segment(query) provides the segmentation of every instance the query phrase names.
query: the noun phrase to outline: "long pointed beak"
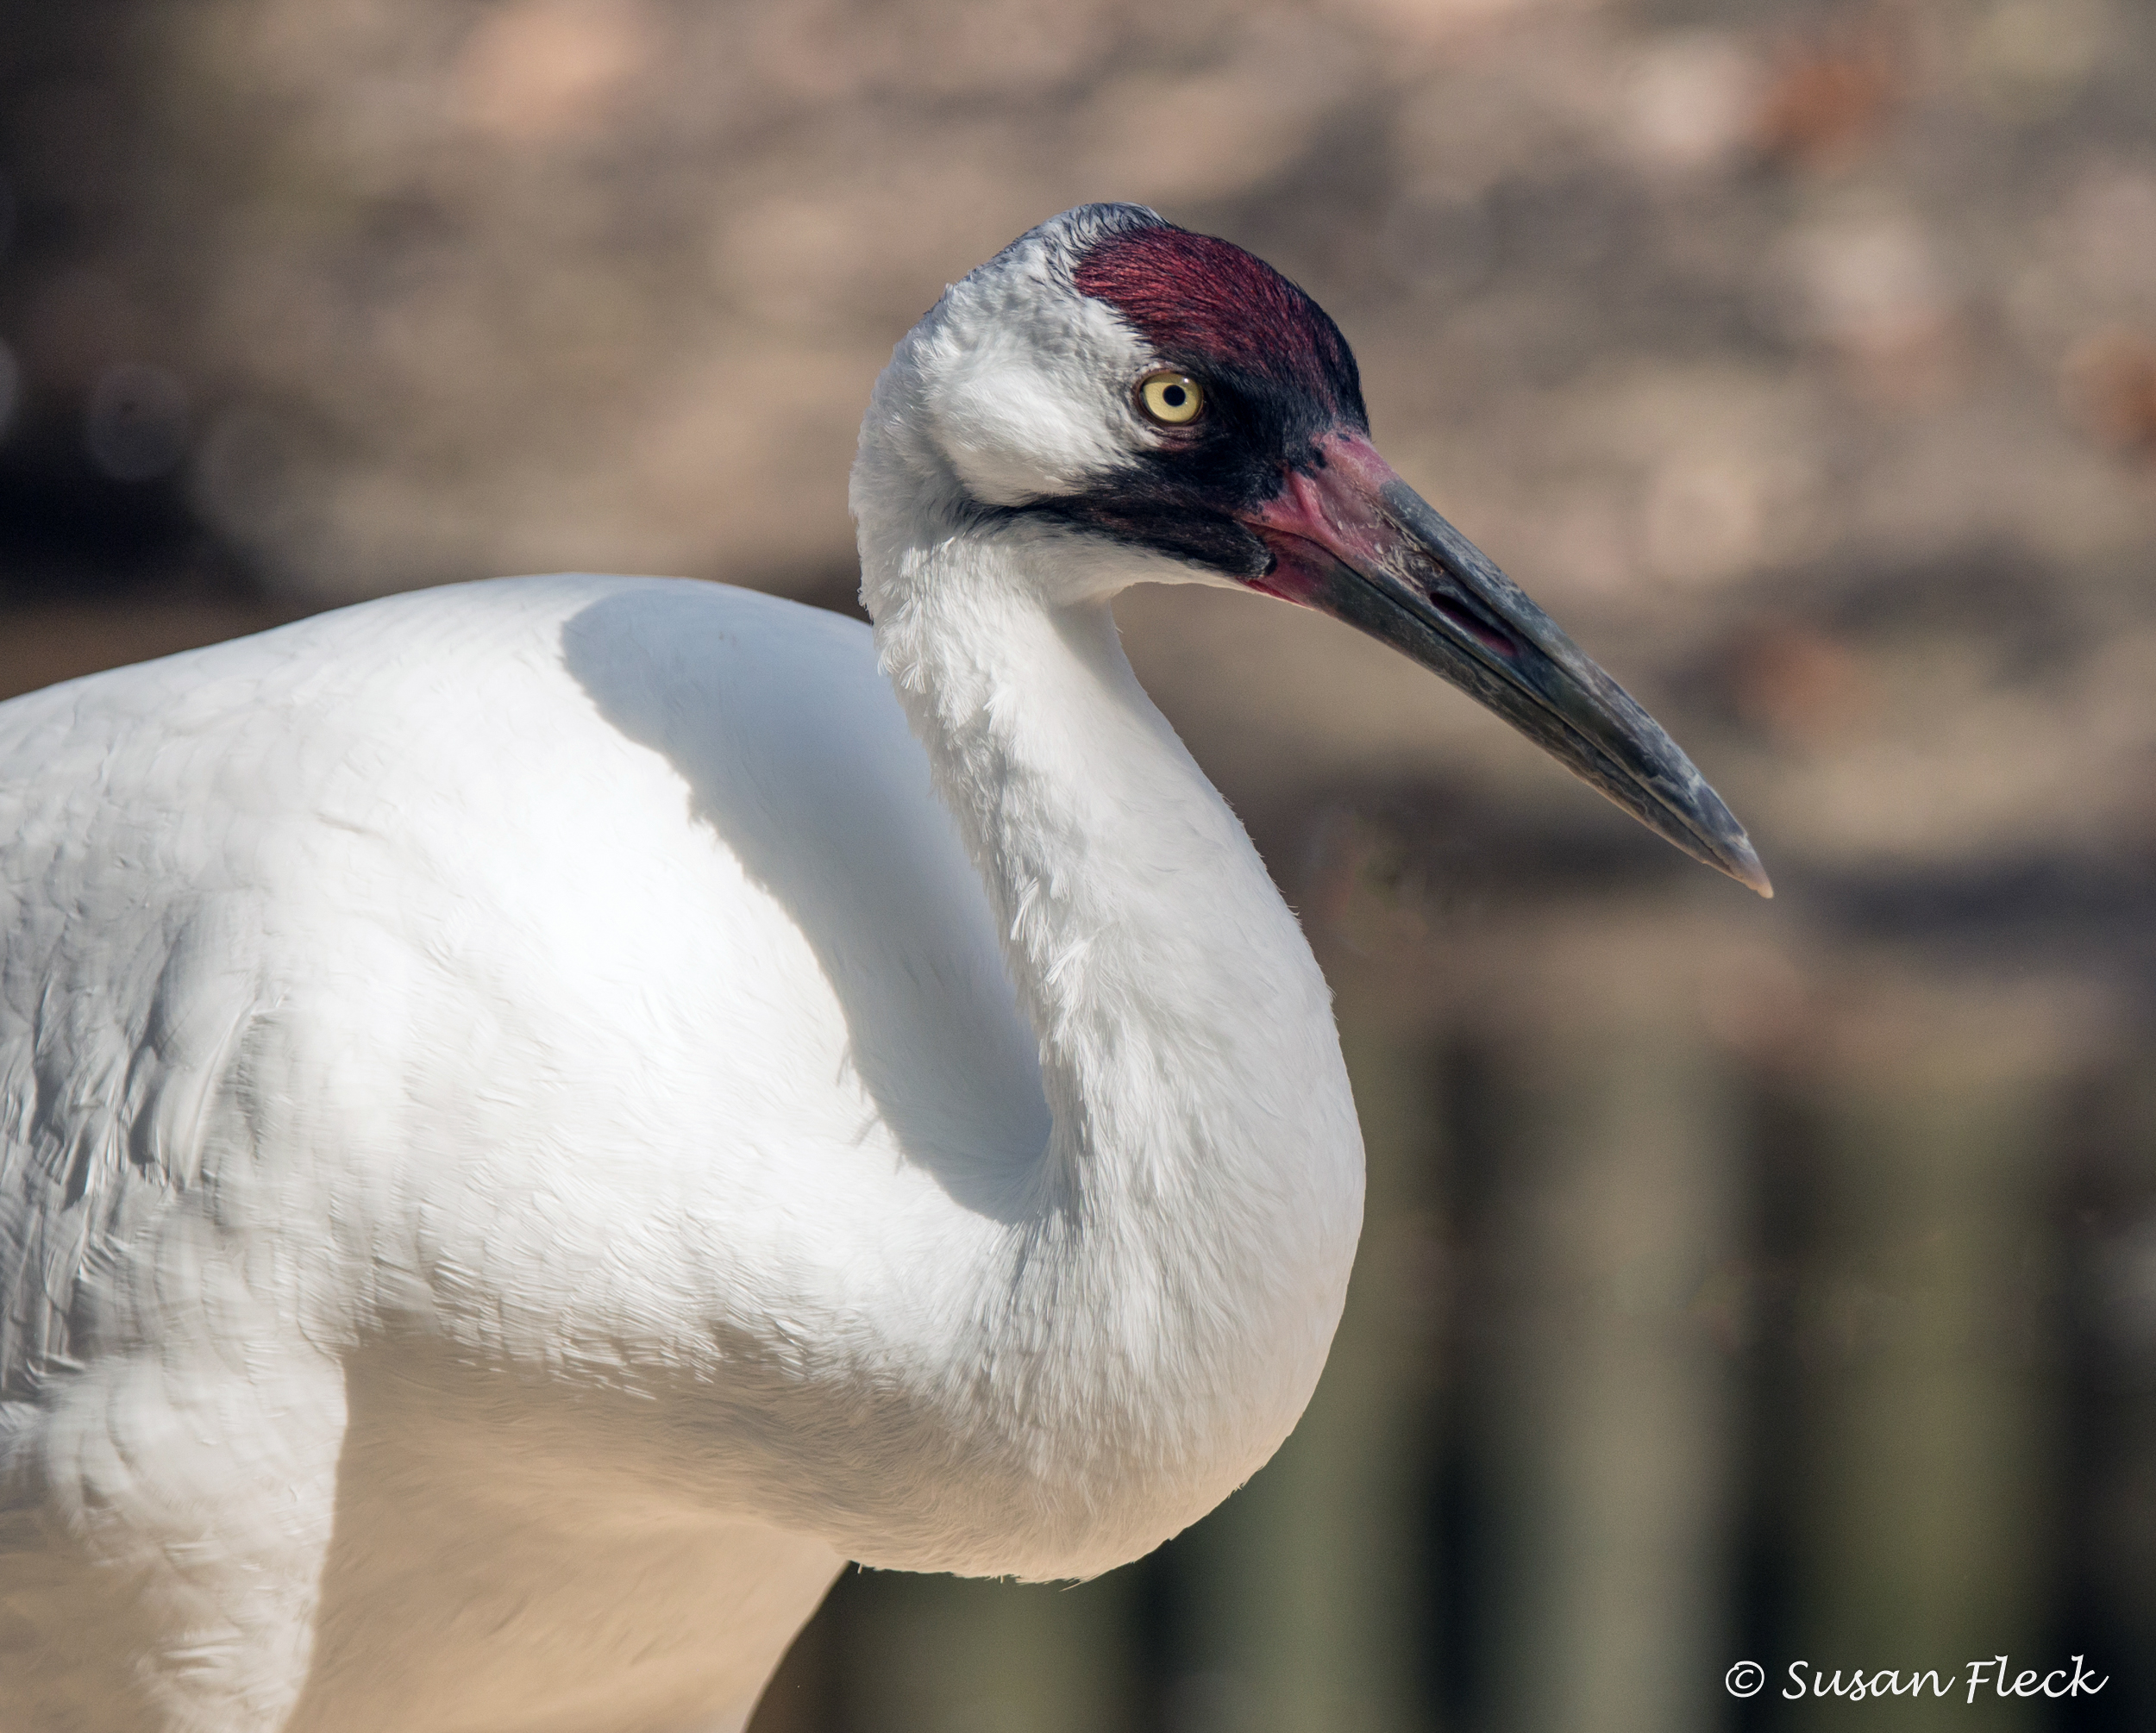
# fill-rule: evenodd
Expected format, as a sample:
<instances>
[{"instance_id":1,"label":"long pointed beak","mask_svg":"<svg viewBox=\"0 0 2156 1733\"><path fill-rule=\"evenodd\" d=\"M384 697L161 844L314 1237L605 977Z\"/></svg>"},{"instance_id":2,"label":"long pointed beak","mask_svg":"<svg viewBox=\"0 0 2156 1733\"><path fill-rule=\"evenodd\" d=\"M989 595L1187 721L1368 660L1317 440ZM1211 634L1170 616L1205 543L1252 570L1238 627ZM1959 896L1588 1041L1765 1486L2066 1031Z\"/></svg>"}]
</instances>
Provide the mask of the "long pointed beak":
<instances>
[{"instance_id":1,"label":"long pointed beak","mask_svg":"<svg viewBox=\"0 0 2156 1733\"><path fill-rule=\"evenodd\" d=\"M1617 683L1588 658L1501 571L1409 487L1359 434L1337 434L1322 444L1323 466L1290 474L1280 492L1244 518L1273 551L1275 566L1256 587L1332 614L1402 651L1463 689L1542 747L1576 774L1685 853L1769 898L1773 890L1742 827L1671 738Z\"/></svg>"}]
</instances>

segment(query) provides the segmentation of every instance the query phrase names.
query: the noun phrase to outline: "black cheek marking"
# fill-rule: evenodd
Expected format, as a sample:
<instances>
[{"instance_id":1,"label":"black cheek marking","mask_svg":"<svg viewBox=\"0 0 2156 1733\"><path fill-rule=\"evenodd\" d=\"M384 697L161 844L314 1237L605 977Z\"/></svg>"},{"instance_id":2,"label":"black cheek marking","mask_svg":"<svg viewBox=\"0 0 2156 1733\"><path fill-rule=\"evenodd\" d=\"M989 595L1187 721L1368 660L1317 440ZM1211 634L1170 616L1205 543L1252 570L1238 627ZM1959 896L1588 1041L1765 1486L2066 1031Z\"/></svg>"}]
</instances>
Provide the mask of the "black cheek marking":
<instances>
[{"instance_id":1,"label":"black cheek marking","mask_svg":"<svg viewBox=\"0 0 2156 1733\"><path fill-rule=\"evenodd\" d=\"M1270 556L1257 535L1235 520L1208 510L1200 502L1178 498L1140 485L1059 499L1044 500L1009 510L1008 515L1047 523L1156 553L1246 582L1263 572Z\"/></svg>"}]
</instances>

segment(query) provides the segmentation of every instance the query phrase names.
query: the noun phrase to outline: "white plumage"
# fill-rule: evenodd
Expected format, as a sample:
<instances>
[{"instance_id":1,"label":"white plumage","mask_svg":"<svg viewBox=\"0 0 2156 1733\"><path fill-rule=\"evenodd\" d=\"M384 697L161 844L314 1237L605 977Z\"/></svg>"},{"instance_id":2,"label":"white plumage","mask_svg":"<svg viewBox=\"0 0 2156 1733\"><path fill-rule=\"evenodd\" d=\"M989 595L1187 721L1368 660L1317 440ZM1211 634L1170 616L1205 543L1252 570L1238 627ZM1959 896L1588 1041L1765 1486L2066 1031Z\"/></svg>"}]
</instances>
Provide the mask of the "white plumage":
<instances>
[{"instance_id":1,"label":"white plumage","mask_svg":"<svg viewBox=\"0 0 2156 1733\"><path fill-rule=\"evenodd\" d=\"M1308 1398L1338 1315L1362 1211L1361 1146L1321 976L1243 831L1131 677L1106 604L1134 579L1233 582L1219 570L1027 509L1173 445L1131 412L1129 383L1162 359L1132 321L1069 288L1072 259L1157 219L1100 207L1047 224L956 288L899 349L866 420L854 491L874 629L757 594L673 580L556 576L411 594L12 701L0 722L0 1728L204 1733L296 1729L735 1729L841 1563L1035 1577L1088 1575L1143 1553L1206 1511L1273 1452Z\"/></svg>"}]
</instances>

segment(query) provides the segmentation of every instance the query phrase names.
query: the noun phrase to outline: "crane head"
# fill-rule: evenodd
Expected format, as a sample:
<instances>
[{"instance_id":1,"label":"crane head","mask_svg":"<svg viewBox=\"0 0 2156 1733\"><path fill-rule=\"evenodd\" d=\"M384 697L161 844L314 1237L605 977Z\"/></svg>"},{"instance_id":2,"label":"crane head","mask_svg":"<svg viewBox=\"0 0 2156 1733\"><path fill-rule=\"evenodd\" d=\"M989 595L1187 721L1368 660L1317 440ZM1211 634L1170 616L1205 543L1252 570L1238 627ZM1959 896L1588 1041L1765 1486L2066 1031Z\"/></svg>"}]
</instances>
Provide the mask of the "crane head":
<instances>
[{"instance_id":1,"label":"crane head","mask_svg":"<svg viewBox=\"0 0 2156 1733\"><path fill-rule=\"evenodd\" d=\"M1147 578L1232 585L1326 612L1391 645L1470 694L1610 799L1687 854L1767 897L1771 887L1742 827L1666 732L1503 573L1393 471L1372 443L1355 359L1338 328L1307 294L1233 243L1181 229L1135 204L1095 204L1073 210L1027 234L953 287L899 345L869 408L854 479L855 514L866 523L881 492L900 492L936 534L968 531L1043 535L1064 556L1034 563L1070 600Z\"/></svg>"}]
</instances>

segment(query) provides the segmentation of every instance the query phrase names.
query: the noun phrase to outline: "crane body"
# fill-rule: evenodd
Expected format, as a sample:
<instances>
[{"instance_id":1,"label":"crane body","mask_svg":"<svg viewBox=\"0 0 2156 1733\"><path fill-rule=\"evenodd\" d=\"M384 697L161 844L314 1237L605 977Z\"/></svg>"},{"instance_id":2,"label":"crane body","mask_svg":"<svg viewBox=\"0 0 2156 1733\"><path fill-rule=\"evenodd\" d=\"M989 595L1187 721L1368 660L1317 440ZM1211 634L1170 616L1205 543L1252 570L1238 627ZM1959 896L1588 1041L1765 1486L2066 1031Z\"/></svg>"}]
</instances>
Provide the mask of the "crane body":
<instances>
[{"instance_id":1,"label":"crane body","mask_svg":"<svg viewBox=\"0 0 2156 1733\"><path fill-rule=\"evenodd\" d=\"M367 1682L404 1727L463 1696L476 1723L530 1686L559 1712L580 1674L620 1712L620 1663L670 1624L699 1691L743 1610L768 1629L736 1691L749 1700L844 1557L899 1567L1042 1577L1089 1574L1156 1545L1247 1477L1292 1423L1321 1361L1359 1218L1359 1145L1336 1048L1241 1054L1173 1054L1173 1064L1249 1065L1254 1109L1281 1120L1278 1210L1309 1243L1306 1270L1269 1265L1304 1339L1300 1366L1254 1385L1237 1358L1277 1356L1277 1330L1216 1267L1241 1248L1186 1244L1210 1213L1170 1189L1258 1176L1130 1172L1155 1235L1087 1244L1083 1174L1056 1171L1037 1048L1002 967L994 917L861 625L795 604L709 585L564 577L426 591L44 693L0 709L0 766L48 798L8 812L9 881L43 892L43 932L14 931L7 955L9 1109L32 1123L9 1150L48 1192L9 1321L39 1329L42 1269L125 1247L77 1316L43 1323L93 1354L42 1428L14 1427L77 1524L82 1596L198 1603L201 1635L318 1618L324 1647L404 1657ZM1311 1026L1329 1030L1323 989L1275 895L1250 931L1211 876L1168 943L1216 948L1245 1004L1296 994ZM254 1513L264 1473L311 1488L315 1511L191 1572L172 1558ZM35 1638L47 1659L109 1623L88 1601L44 1599ZM492 1666L473 1676L457 1630L493 1605ZM1150 823L1119 787L1073 827ZM1221 806L1203 843L1263 872ZM1106 727L1141 696L1129 679L1094 689ZM341 1632L340 1586L391 1628ZM1248 1407L1244 1436L1218 1449L1219 1409ZM1118 1414L1169 1390L1185 1415ZM39 1070L105 1085L51 1095ZM1151 706L1120 724L1165 741ZM275 1459L237 1473L232 1454L260 1447ZM77 767L97 770L90 824Z\"/></svg>"},{"instance_id":2,"label":"crane body","mask_svg":"<svg viewBox=\"0 0 2156 1733\"><path fill-rule=\"evenodd\" d=\"M1044 1579L1091 1575L1144 1553L1206 1512L1268 1459L1307 1402L1338 1317L1362 1214L1362 1147L1322 975L1246 835L1131 673L1108 603L1141 579L1247 586L1338 612L1448 674L1689 851L1764 887L1741 831L1664 735L1374 455L1345 345L1312 303L1247 256L1129 207L1087 207L1036 230L946 294L879 382L853 479L870 628L774 598L689 581L570 576L484 582L396 597L0 704L0 1727L122 1733L278 1733L348 1729L733 1732L841 1564ZM1156 303L1191 260L1219 275L1188 331Z\"/></svg>"}]
</instances>

